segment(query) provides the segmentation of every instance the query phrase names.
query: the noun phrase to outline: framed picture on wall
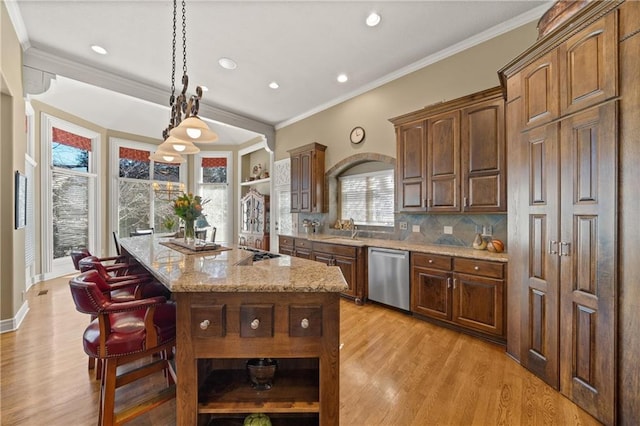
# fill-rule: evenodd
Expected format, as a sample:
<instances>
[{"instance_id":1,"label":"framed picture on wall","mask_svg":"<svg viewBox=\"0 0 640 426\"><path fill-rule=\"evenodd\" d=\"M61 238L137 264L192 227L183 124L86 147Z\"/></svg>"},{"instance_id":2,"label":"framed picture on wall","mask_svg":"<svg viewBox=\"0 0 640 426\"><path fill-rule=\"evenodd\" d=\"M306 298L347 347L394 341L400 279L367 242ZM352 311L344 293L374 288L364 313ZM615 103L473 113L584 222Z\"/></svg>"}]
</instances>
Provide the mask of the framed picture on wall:
<instances>
[{"instance_id":1,"label":"framed picture on wall","mask_svg":"<svg viewBox=\"0 0 640 426\"><path fill-rule=\"evenodd\" d=\"M15 229L23 228L26 226L27 204L27 180L26 176L18 171L16 171L15 174Z\"/></svg>"}]
</instances>

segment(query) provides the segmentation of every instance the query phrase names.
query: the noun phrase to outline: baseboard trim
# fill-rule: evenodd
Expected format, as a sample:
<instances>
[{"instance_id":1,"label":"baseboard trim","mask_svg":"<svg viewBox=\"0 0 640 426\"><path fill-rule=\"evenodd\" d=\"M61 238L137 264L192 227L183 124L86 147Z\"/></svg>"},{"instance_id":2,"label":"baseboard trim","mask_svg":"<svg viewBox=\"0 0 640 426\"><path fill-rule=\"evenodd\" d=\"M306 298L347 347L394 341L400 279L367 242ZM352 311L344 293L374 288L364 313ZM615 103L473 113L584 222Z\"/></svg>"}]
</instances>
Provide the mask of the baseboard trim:
<instances>
[{"instance_id":1,"label":"baseboard trim","mask_svg":"<svg viewBox=\"0 0 640 426\"><path fill-rule=\"evenodd\" d=\"M20 308L16 314L13 318L0 321L0 334L17 330L26 316L29 310L29 306L28 301L25 301Z\"/></svg>"}]
</instances>

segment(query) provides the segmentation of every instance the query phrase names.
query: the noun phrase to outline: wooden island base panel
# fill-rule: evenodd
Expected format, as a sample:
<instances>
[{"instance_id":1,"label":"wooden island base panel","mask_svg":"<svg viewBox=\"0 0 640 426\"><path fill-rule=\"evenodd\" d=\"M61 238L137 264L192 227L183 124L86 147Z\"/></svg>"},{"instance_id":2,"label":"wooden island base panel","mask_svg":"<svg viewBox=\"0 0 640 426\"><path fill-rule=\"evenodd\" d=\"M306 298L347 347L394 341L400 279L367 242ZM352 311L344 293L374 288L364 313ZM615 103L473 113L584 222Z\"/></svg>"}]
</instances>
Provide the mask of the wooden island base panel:
<instances>
[{"instance_id":1,"label":"wooden island base panel","mask_svg":"<svg viewBox=\"0 0 640 426\"><path fill-rule=\"evenodd\" d=\"M347 288L339 268L286 256L253 263L251 253L235 247L230 251L183 254L161 244L161 239L150 237L124 238L121 244L126 253L150 271L170 290L177 305L176 356L177 384L176 407L176 425L236 424L251 413L265 413L278 424L305 425L334 425L339 423L339 294ZM246 370L247 361L254 358L270 358L278 362L272 388L265 391L252 388Z\"/></svg>"}]
</instances>

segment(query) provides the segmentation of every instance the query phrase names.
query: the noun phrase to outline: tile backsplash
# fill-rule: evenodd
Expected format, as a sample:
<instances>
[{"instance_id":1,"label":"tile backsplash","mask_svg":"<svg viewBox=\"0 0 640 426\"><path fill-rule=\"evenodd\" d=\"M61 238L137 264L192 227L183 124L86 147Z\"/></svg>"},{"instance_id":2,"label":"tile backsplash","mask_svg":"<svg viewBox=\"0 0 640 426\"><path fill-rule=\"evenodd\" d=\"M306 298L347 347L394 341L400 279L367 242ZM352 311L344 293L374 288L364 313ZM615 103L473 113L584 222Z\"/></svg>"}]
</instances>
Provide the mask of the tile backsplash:
<instances>
[{"instance_id":1,"label":"tile backsplash","mask_svg":"<svg viewBox=\"0 0 640 426\"><path fill-rule=\"evenodd\" d=\"M358 236L371 238L409 241L418 243L455 246L470 247L478 231L491 231L491 237L487 236L485 238L499 239L506 244L507 240L507 214L395 214L395 229L388 228L359 226ZM321 225L318 231L326 234L347 235L350 231L337 230L332 227L333 223L327 223L328 214L298 214L297 223L299 232L303 231L302 222L306 219L311 221L318 220ZM406 229L401 229L400 223L406 223ZM418 227L419 232L414 232L414 227ZM451 233L445 233L446 226Z\"/></svg>"}]
</instances>

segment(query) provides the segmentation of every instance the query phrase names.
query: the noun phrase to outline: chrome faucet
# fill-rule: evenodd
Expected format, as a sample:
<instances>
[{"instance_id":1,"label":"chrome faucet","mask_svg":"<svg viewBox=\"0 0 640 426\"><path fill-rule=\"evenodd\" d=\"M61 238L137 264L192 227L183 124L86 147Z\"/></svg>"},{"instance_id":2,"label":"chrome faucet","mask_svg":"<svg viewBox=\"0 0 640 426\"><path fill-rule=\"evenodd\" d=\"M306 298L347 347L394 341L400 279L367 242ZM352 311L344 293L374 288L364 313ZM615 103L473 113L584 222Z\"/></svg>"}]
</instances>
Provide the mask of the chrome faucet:
<instances>
[{"instance_id":1,"label":"chrome faucet","mask_svg":"<svg viewBox=\"0 0 640 426\"><path fill-rule=\"evenodd\" d=\"M355 219L351 218L349 219L349 223L351 231L351 239L355 239L358 233L357 225L355 225L354 220Z\"/></svg>"}]
</instances>

